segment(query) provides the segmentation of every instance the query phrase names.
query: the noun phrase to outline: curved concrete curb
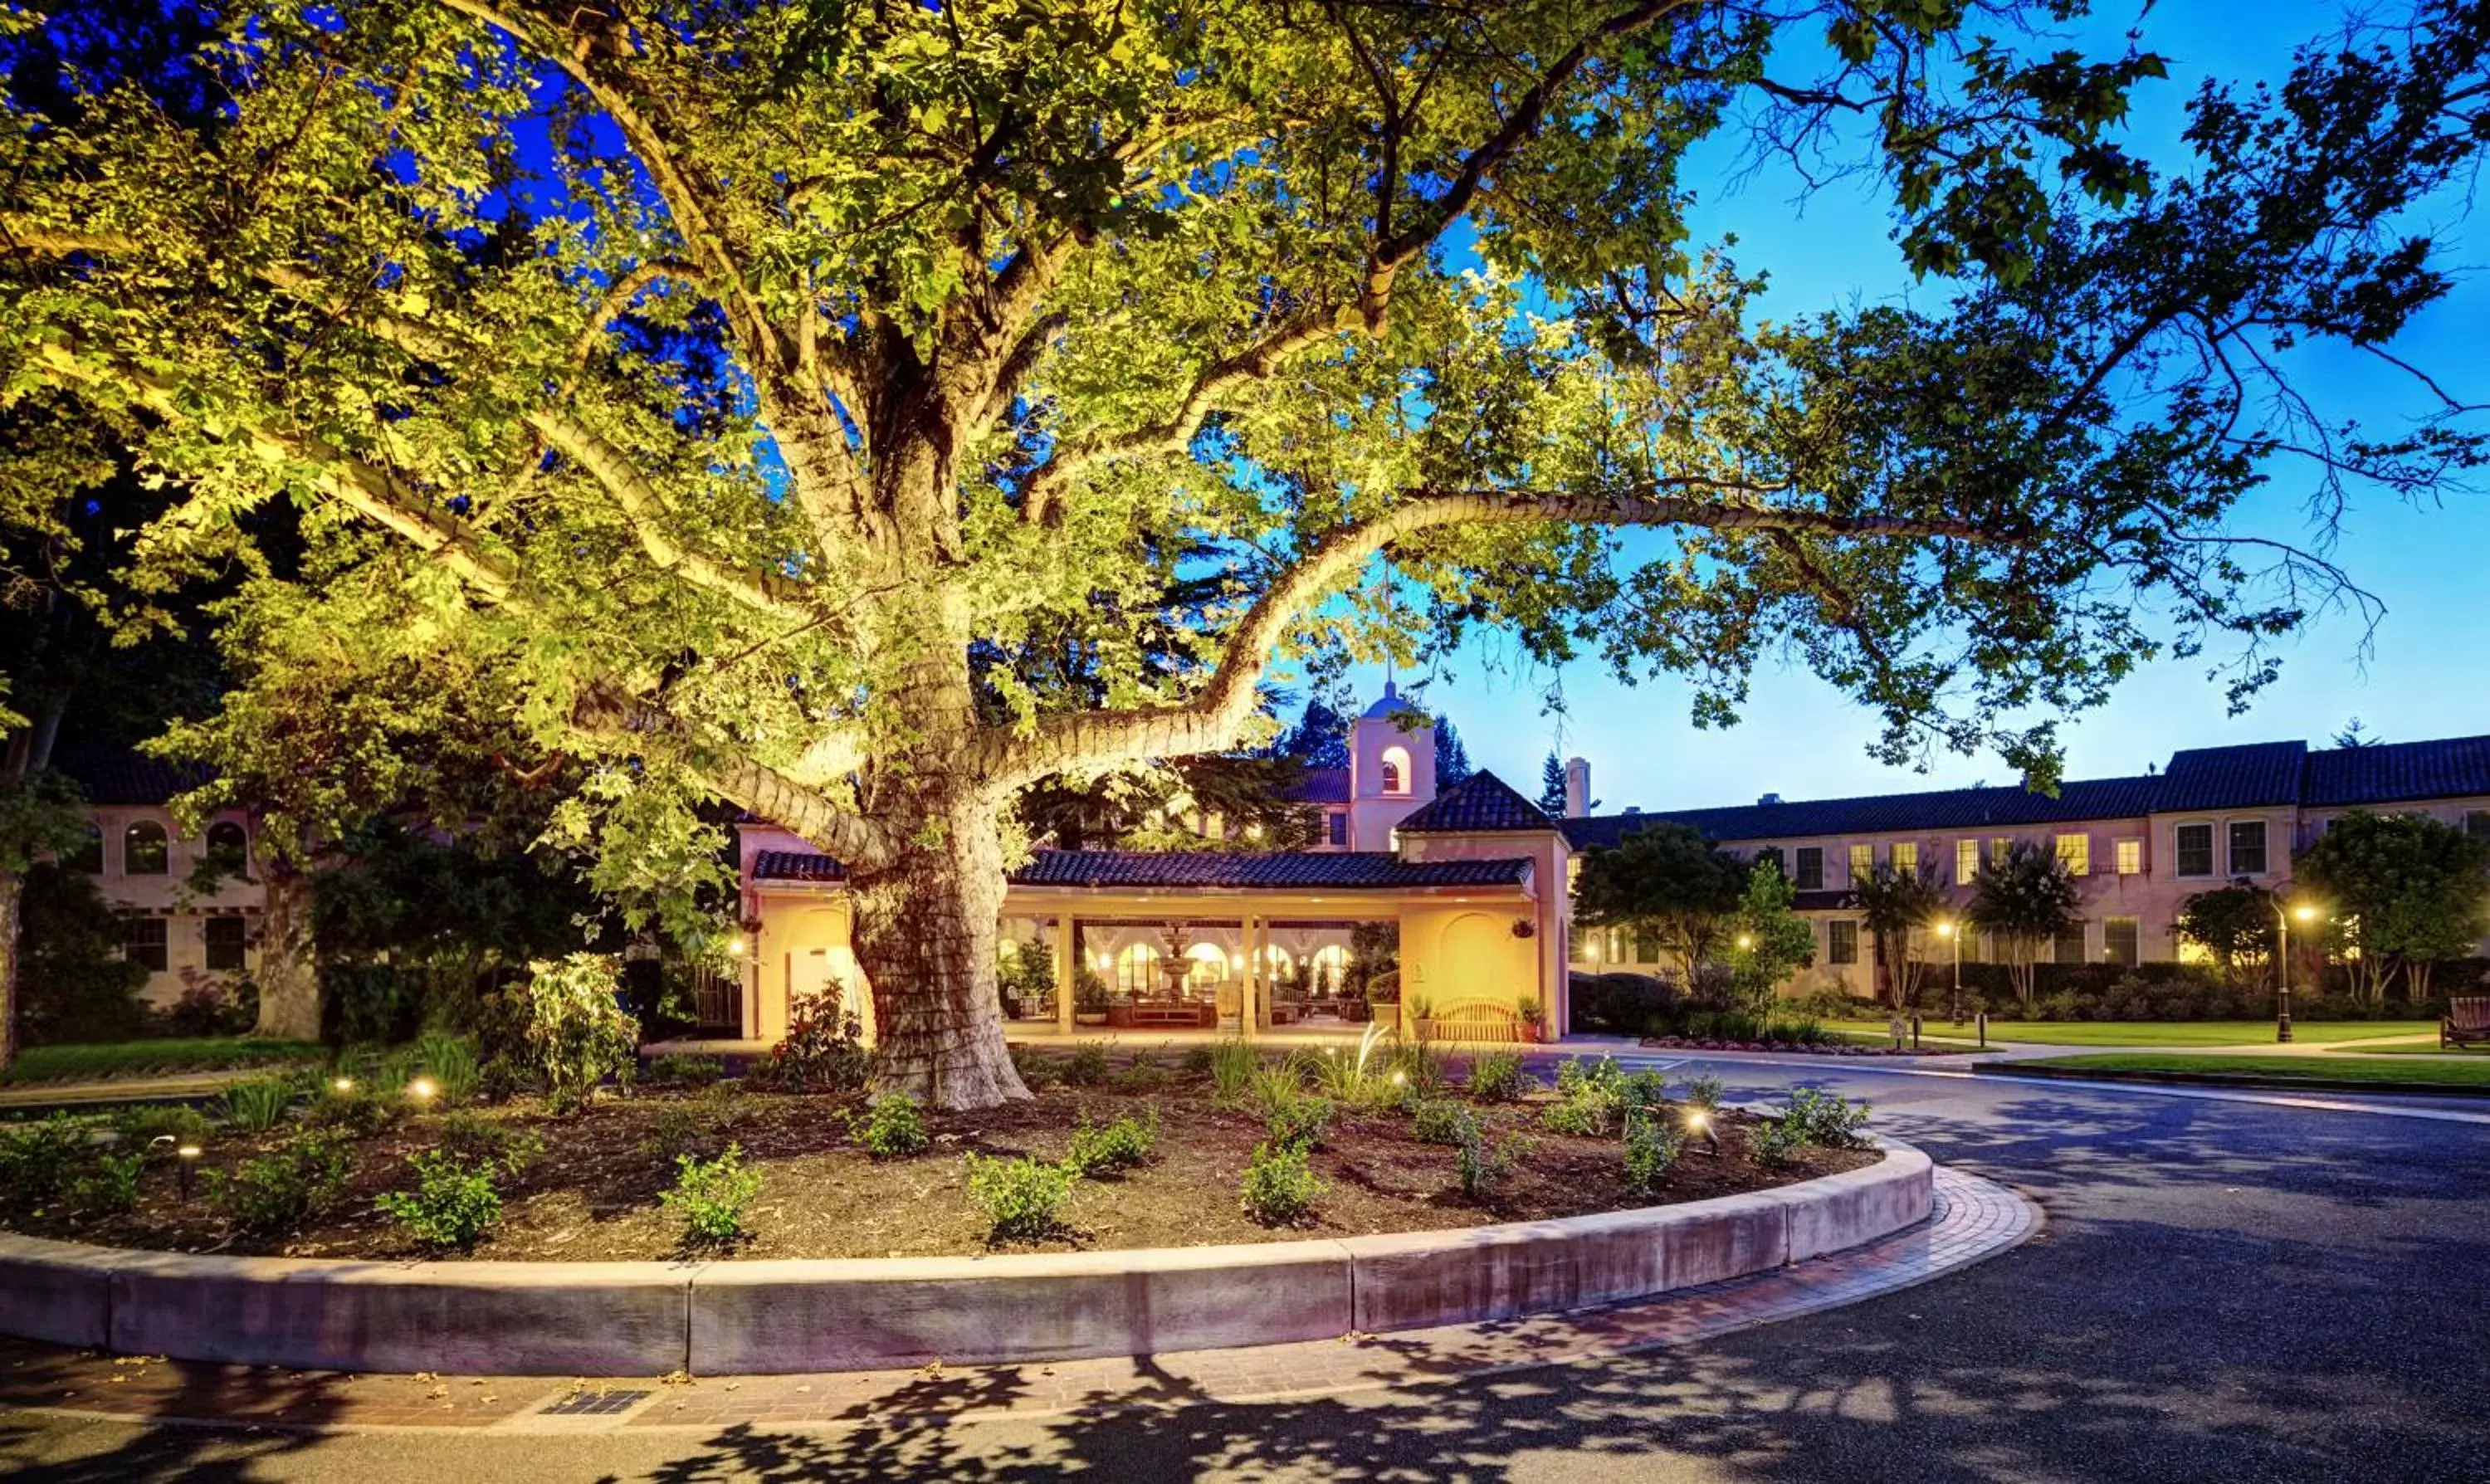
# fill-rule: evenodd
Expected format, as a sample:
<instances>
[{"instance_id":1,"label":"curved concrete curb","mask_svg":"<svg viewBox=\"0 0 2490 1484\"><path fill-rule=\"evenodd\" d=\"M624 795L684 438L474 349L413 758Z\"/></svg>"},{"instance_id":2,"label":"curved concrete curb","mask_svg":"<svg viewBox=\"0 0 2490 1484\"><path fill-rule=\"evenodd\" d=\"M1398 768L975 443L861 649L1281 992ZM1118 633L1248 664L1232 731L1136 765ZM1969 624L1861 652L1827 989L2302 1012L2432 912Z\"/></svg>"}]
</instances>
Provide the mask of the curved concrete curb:
<instances>
[{"instance_id":1,"label":"curved concrete curb","mask_svg":"<svg viewBox=\"0 0 2490 1484\"><path fill-rule=\"evenodd\" d=\"M1759 1193L1578 1218L1390 1236L1228 1246L992 1257L687 1264L386 1263L205 1257L129 1251L0 1236L0 1334L171 1358L343 1370L588 1375L747 1374L1097 1357L1231 1348L1513 1318L1641 1298L1757 1273L1872 1241L1925 1220L1932 1209L1933 1164L1919 1149L1888 1141L1885 1159L1864 1169Z\"/></svg>"}]
</instances>

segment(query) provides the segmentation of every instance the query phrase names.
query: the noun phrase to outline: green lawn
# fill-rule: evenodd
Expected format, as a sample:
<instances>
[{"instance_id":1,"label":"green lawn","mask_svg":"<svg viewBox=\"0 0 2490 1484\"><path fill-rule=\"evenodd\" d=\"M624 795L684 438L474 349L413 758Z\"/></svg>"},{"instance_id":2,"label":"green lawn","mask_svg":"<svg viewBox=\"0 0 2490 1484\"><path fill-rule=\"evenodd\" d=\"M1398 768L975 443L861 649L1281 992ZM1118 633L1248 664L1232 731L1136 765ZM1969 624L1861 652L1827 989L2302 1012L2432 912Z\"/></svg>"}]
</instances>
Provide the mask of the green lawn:
<instances>
[{"instance_id":1,"label":"green lawn","mask_svg":"<svg viewBox=\"0 0 2490 1484\"><path fill-rule=\"evenodd\" d=\"M2394 1056L2432 1055L2457 1055L2473 1057L2490 1064L2490 1048L2478 1044L2466 1048L2442 1048L2433 1033L2429 1040L2393 1046L2364 1046L2358 1048L2362 1055Z\"/></svg>"},{"instance_id":2,"label":"green lawn","mask_svg":"<svg viewBox=\"0 0 2490 1484\"><path fill-rule=\"evenodd\" d=\"M316 1042L249 1039L238 1037L149 1039L120 1042L47 1045L23 1049L16 1063L0 1081L7 1084L77 1082L148 1074L163 1074L322 1062L328 1049Z\"/></svg>"},{"instance_id":3,"label":"green lawn","mask_svg":"<svg viewBox=\"0 0 2490 1484\"><path fill-rule=\"evenodd\" d=\"M2275 1030L2271 1020L2186 1022L2031 1022L1991 1020L1988 1031L1989 1042L2087 1046L2218 1046L2271 1043ZM2437 1023L2419 1021L2294 1021L2295 1040L2310 1044L2330 1044L2403 1034L2430 1034L2434 1043ZM1969 1026L1957 1031L1941 1016L1923 1020L1923 1036L1971 1039L1975 1033ZM1883 1021L1847 1020L1831 1023L1845 1031L1884 1032Z\"/></svg>"},{"instance_id":4,"label":"green lawn","mask_svg":"<svg viewBox=\"0 0 2490 1484\"><path fill-rule=\"evenodd\" d=\"M2195 1056L2160 1053L2108 1053L2047 1059L2018 1063L2023 1066L2088 1071L2130 1071L2356 1081L2389 1088L2403 1083L2476 1086L2490 1090L2490 1057L2472 1062L2439 1062L2400 1059L2336 1055L2310 1057Z\"/></svg>"}]
</instances>

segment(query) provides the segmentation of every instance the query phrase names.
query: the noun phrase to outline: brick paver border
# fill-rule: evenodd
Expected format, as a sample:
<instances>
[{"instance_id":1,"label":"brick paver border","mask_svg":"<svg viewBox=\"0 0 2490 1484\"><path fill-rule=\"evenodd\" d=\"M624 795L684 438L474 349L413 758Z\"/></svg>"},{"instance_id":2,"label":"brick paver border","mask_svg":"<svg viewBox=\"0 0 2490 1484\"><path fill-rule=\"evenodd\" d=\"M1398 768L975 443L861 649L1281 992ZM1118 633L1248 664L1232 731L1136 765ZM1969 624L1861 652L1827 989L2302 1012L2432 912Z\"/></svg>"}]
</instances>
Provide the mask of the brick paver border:
<instances>
[{"instance_id":1,"label":"brick paver border","mask_svg":"<svg viewBox=\"0 0 2490 1484\"><path fill-rule=\"evenodd\" d=\"M469 1428L536 1433L726 1426L837 1428L910 1419L956 1421L1264 1402L1454 1381L1685 1344L1860 1301L1935 1279L2011 1248L2038 1231L2044 1217L2038 1205L2005 1186L1942 1166L1934 1172L1934 1213L1927 1222L1866 1245L1771 1271L1613 1308L1292 1344L1079 1361L731 1378L606 1380L302 1372L117 1357L0 1340L0 1406L131 1420L198 1422L224 1426L362 1430Z\"/></svg>"}]
</instances>

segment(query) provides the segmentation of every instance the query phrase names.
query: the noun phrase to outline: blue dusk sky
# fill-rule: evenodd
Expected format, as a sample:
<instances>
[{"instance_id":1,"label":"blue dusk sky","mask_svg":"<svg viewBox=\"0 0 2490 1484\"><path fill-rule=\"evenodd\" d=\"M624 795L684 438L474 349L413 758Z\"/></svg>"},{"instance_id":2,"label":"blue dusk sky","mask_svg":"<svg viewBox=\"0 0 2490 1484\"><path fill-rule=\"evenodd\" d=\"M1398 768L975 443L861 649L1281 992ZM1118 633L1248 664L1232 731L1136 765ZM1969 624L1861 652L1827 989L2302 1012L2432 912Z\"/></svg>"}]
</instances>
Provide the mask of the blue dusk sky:
<instances>
[{"instance_id":1,"label":"blue dusk sky","mask_svg":"<svg viewBox=\"0 0 2490 1484\"><path fill-rule=\"evenodd\" d=\"M2480 574L2490 544L2490 495L2451 494L2441 507L2419 510L2384 492L2359 490L2331 554L2387 607L2373 634L2359 613L2321 613L2280 646L2282 676L2236 718L2204 660L2161 659L2128 681L2106 706L2062 726L2070 778L2137 773L2184 746L2304 738L2321 746L2354 715L2389 742L2490 732L2490 586ZM1555 672L1519 668L1516 655L1471 645L1426 690L1429 708L1455 720L1473 761L1533 794L1549 750L1588 757L1602 807L1662 809L1749 801L1769 791L1796 800L2014 781L2014 771L1993 756L1938 755L1926 773L1883 766L1866 756L1875 719L1803 668L1760 668L1740 726L1704 732L1691 725L1688 688L1670 679L1625 686L1591 660ZM1733 152L1723 148L1687 175L1699 193L1698 239L1734 233L1739 266L1771 274L1762 314L1785 318L1850 304L1937 295L1942 286L1915 287L1895 249L1878 182L1846 183L1800 202L1794 176L1767 170L1729 189ZM2183 160L2184 103L2206 77L2281 79L2296 45L2339 25L2340 7L2312 0L2164 0L2142 16L2143 45L2171 59L2170 79L2144 85L2128 125L2132 146L2163 167ZM2490 402L2490 363L2480 339L2490 328L2490 288L2473 275L2490 220L2454 221L2462 203L2447 203L2449 264L2464 274L2457 289L2393 346L2469 402ZM2360 355L2302 357L2295 374L2325 412L2385 429L2425 405L2408 379ZM2322 538L2309 520L2310 470L2282 463L2234 517L2237 532L2309 543ZM2139 10L2112 0L2077 39L2094 51L2114 49ZM1354 671L1361 701L1380 690L1381 671ZM1544 708L1551 683L1561 684L1565 714Z\"/></svg>"}]
</instances>

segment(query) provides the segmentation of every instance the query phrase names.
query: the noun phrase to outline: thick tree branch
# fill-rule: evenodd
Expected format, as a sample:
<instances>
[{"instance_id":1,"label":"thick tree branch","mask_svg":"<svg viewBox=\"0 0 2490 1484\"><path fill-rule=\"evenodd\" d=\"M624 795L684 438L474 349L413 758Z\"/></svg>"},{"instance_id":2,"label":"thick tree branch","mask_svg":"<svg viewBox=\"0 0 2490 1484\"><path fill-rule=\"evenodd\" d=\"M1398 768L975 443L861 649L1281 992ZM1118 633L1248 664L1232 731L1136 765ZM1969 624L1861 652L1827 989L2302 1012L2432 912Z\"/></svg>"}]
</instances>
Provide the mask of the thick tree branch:
<instances>
[{"instance_id":1,"label":"thick tree branch","mask_svg":"<svg viewBox=\"0 0 2490 1484\"><path fill-rule=\"evenodd\" d=\"M595 349L611 327L641 295L657 282L672 277L697 286L700 282L697 269L687 263L670 259L658 259L643 263L614 278L589 321L577 335L567 362L569 371L558 393L564 401L572 395Z\"/></svg>"},{"instance_id":2,"label":"thick tree branch","mask_svg":"<svg viewBox=\"0 0 2490 1484\"><path fill-rule=\"evenodd\" d=\"M389 471L308 435L284 433L252 423L240 429L251 452L274 469L308 470L316 487L401 538L455 573L482 597L496 603L511 597L519 573L505 554L487 548L460 525L430 509L423 496ZM56 339L41 346L37 359L64 380L116 389L167 421L193 422L182 406L174 384L144 369L110 360L100 362Z\"/></svg>"},{"instance_id":3,"label":"thick tree branch","mask_svg":"<svg viewBox=\"0 0 2490 1484\"><path fill-rule=\"evenodd\" d=\"M1260 596L1227 641L1224 656L1200 693L1182 705L1082 713L1046 718L1028 736L999 732L984 742L982 762L991 782L1015 788L1057 772L1097 770L1143 758L1179 757L1231 746L1256 709L1257 687L1300 616L1354 577L1367 561L1394 541L1425 531L1462 525L1560 523L1616 526L1684 526L1712 530L1893 538L1948 538L1992 542L2000 539L1967 522L1895 516L1849 515L1727 500L1756 497L1760 491L1705 480L1663 480L1646 490L1617 495L1570 495L1522 490L1410 491L1380 515L1341 527L1317 543ZM1712 490L1704 499L1678 492Z\"/></svg>"}]
</instances>

